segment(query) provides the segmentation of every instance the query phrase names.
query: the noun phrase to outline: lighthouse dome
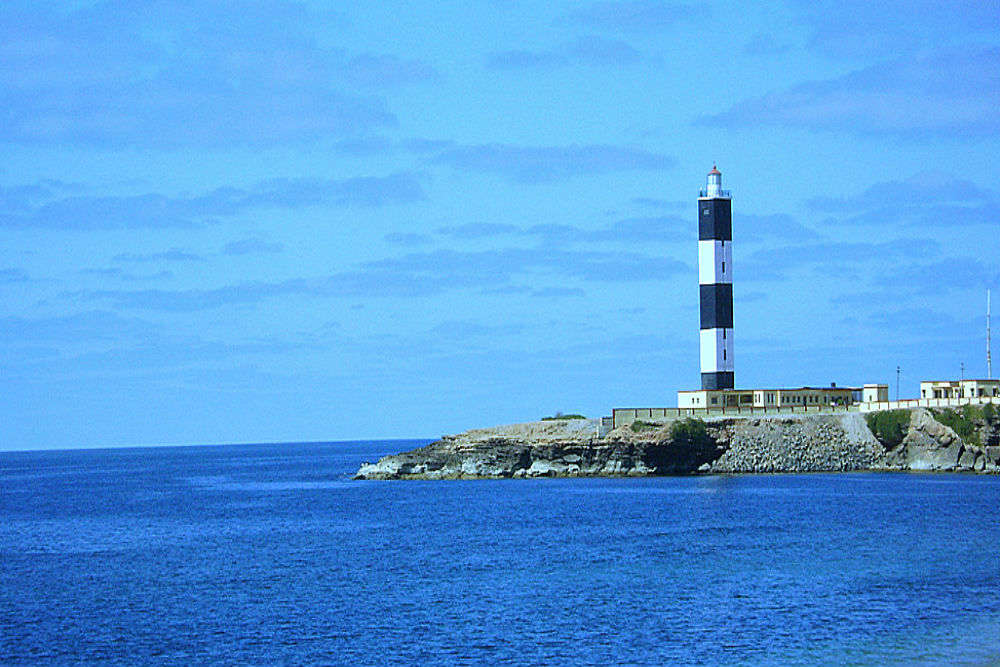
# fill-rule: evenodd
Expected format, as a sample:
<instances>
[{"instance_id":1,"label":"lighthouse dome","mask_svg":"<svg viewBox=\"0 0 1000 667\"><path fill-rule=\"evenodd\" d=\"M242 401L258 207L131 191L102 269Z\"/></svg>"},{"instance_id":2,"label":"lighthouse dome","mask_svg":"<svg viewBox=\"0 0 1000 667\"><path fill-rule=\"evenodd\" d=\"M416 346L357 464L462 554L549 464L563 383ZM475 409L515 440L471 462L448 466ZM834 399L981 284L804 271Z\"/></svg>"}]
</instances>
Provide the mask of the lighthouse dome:
<instances>
[{"instance_id":1,"label":"lighthouse dome","mask_svg":"<svg viewBox=\"0 0 1000 667\"><path fill-rule=\"evenodd\" d=\"M707 176L707 180L706 195L709 197L718 197L722 195L721 173L715 164Z\"/></svg>"}]
</instances>

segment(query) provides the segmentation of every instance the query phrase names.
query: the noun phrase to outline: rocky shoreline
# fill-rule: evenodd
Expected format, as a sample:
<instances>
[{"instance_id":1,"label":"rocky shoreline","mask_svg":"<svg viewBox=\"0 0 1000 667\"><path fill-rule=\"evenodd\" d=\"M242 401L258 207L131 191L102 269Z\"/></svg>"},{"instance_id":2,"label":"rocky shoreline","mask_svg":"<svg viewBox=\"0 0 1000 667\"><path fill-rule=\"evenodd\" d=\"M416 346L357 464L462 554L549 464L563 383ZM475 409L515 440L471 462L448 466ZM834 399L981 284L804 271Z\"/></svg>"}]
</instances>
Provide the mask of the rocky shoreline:
<instances>
[{"instance_id":1,"label":"rocky shoreline","mask_svg":"<svg viewBox=\"0 0 1000 667\"><path fill-rule=\"evenodd\" d=\"M878 426L873 433L870 417L857 413L678 421L618 428L598 438L596 420L581 419L532 422L471 431L444 437L424 447L363 464L354 479L461 479L759 473L785 473L851 471L955 471L1000 473L1000 421L991 414L974 422L962 422L965 439L940 420L949 421L931 410L920 408L898 413L898 434L885 435Z\"/></svg>"}]
</instances>

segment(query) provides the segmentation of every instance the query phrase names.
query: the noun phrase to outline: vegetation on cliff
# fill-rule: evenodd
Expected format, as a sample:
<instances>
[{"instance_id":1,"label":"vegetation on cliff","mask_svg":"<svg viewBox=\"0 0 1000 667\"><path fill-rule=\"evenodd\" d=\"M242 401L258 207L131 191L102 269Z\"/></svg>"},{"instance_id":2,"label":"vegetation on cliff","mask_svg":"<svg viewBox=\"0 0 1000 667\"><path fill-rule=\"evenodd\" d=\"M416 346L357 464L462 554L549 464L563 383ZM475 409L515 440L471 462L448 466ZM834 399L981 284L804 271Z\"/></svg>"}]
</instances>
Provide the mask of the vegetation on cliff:
<instances>
[{"instance_id":1,"label":"vegetation on cliff","mask_svg":"<svg viewBox=\"0 0 1000 667\"><path fill-rule=\"evenodd\" d=\"M982 445L981 432L982 428L991 426L995 419L995 409L990 403L983 406L966 405L962 407L961 411L949 408L932 410L936 420L950 428L966 442L971 444Z\"/></svg>"},{"instance_id":2,"label":"vegetation on cliff","mask_svg":"<svg viewBox=\"0 0 1000 667\"><path fill-rule=\"evenodd\" d=\"M696 450L702 450L715 446L715 440L709 432L705 422L695 418L688 418L683 420L674 422L671 427L671 439L676 446L686 447Z\"/></svg>"},{"instance_id":3,"label":"vegetation on cliff","mask_svg":"<svg viewBox=\"0 0 1000 667\"><path fill-rule=\"evenodd\" d=\"M541 421L575 420L580 419L587 419L584 415L580 414L563 414L560 412L556 412L556 414L551 416L542 417Z\"/></svg>"},{"instance_id":4,"label":"vegetation on cliff","mask_svg":"<svg viewBox=\"0 0 1000 667\"><path fill-rule=\"evenodd\" d=\"M886 450L892 450L900 444L908 431L911 419L911 410L901 409L866 413L865 418L869 428Z\"/></svg>"}]
</instances>

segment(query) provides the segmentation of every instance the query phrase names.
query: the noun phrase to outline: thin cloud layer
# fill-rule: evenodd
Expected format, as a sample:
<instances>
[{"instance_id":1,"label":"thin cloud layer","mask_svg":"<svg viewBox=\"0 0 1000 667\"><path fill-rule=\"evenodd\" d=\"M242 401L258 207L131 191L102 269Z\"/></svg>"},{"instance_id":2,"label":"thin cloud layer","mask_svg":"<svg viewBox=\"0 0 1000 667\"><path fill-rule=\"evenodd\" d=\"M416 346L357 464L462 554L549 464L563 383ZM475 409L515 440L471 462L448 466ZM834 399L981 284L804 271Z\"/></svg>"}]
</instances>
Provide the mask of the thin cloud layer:
<instances>
[{"instance_id":1,"label":"thin cloud layer","mask_svg":"<svg viewBox=\"0 0 1000 667\"><path fill-rule=\"evenodd\" d=\"M227 243L223 248L222 252L224 255L237 256L255 254L268 254L279 253L284 250L284 245L280 243L270 242L257 238L246 238Z\"/></svg>"},{"instance_id":2,"label":"thin cloud layer","mask_svg":"<svg viewBox=\"0 0 1000 667\"><path fill-rule=\"evenodd\" d=\"M972 0L952 0L946 3L935 0L885 0L876 3L865 0L797 0L790 5L810 30L807 43L808 48L841 57L871 56L882 57L887 53L915 52L922 49L937 48L962 40L981 41L1000 25L1000 4L992 1Z\"/></svg>"},{"instance_id":3,"label":"thin cloud layer","mask_svg":"<svg viewBox=\"0 0 1000 667\"><path fill-rule=\"evenodd\" d=\"M173 197L155 193L127 196L77 196L53 200L29 210L0 211L0 227L15 228L41 228L75 230L193 227L204 224L219 216L231 216L254 209L273 208L293 209L307 206L374 207L415 202L425 198L424 189L413 174L400 173L382 177L371 176L342 179L289 178L265 180L246 188L223 187L190 197Z\"/></svg>"},{"instance_id":4,"label":"thin cloud layer","mask_svg":"<svg viewBox=\"0 0 1000 667\"><path fill-rule=\"evenodd\" d=\"M597 36L584 36L551 50L534 51L526 50L513 50L493 53L485 60L488 68L501 70L547 69L547 68L583 65L618 67L626 66L639 62L644 58L643 54L622 40L601 38Z\"/></svg>"},{"instance_id":5,"label":"thin cloud layer","mask_svg":"<svg viewBox=\"0 0 1000 667\"><path fill-rule=\"evenodd\" d=\"M699 9L691 5L654 0L626 0L598 2L573 9L565 18L566 22L591 28L636 33L655 32L670 28L687 19L700 15Z\"/></svg>"},{"instance_id":6,"label":"thin cloud layer","mask_svg":"<svg viewBox=\"0 0 1000 667\"><path fill-rule=\"evenodd\" d=\"M1000 48L886 62L854 72L839 78L798 84L788 89L738 103L725 112L701 118L698 124L731 127L775 126L834 131L863 135L890 134L914 138L931 136L969 138L995 135L1000 129L1000 119L995 112L1000 104Z\"/></svg>"},{"instance_id":7,"label":"thin cloud layer","mask_svg":"<svg viewBox=\"0 0 1000 667\"><path fill-rule=\"evenodd\" d=\"M177 248L164 251L149 253L124 253L116 255L111 260L117 262L140 263L185 262L197 262L204 261L203 257L197 254Z\"/></svg>"},{"instance_id":8,"label":"thin cloud layer","mask_svg":"<svg viewBox=\"0 0 1000 667\"><path fill-rule=\"evenodd\" d=\"M811 199L809 204L812 208L829 213L837 222L854 226L891 227L917 227L921 228L995 225L996 213L1000 200L994 192L976 185L969 180L941 172L929 171L916 174L903 180L878 183L858 194L839 197L819 197Z\"/></svg>"},{"instance_id":9,"label":"thin cloud layer","mask_svg":"<svg viewBox=\"0 0 1000 667\"><path fill-rule=\"evenodd\" d=\"M415 253L364 263L359 269L317 278L306 278L277 281L256 281L204 289L164 290L78 290L64 295L69 298L105 302L120 308L183 312L204 310L226 306L255 304L270 298L295 296L353 298L424 297L461 289L472 289L488 292L517 285L518 280L527 280L540 285L529 290L532 296L581 295L582 288L543 284L549 281L577 280L587 282L648 282L669 281L678 275L692 270L690 266L672 259L631 252L573 250L542 248L512 248L474 252L443 250ZM565 292L552 291L556 287L570 290Z\"/></svg>"},{"instance_id":10,"label":"thin cloud layer","mask_svg":"<svg viewBox=\"0 0 1000 667\"><path fill-rule=\"evenodd\" d=\"M0 128L0 141L117 147L234 146L262 146L333 138L396 126L397 120L382 96L389 88L435 80L436 71L425 63L389 54L348 52L320 46L314 35L342 21L337 15L288 1L231 3L209 1L179 5L161 0L136 5L122 1L102 2L79 8L47 8L14 0L0 27L0 103L7 112Z\"/></svg>"},{"instance_id":11,"label":"thin cloud layer","mask_svg":"<svg viewBox=\"0 0 1000 667\"><path fill-rule=\"evenodd\" d=\"M641 149L607 145L544 146L539 147L504 144L489 144L450 148L439 154L434 161L462 171L475 171L498 174L516 182L525 183L553 181L585 175L630 171L659 171L672 167L675 161L670 157Z\"/></svg>"}]
</instances>

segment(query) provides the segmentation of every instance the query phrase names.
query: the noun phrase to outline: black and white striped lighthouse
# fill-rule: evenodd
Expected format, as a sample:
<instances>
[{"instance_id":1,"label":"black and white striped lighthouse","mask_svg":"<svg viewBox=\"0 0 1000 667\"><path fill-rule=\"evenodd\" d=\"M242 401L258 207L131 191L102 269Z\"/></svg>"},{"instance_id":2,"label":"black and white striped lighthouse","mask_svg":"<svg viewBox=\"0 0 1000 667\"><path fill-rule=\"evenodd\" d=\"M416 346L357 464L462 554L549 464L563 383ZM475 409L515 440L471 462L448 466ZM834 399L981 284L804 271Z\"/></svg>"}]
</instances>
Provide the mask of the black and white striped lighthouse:
<instances>
[{"instance_id":1,"label":"black and white striped lighthouse","mask_svg":"<svg viewBox=\"0 0 1000 667\"><path fill-rule=\"evenodd\" d=\"M721 174L714 165L707 177L707 188L699 193L698 203L699 229L700 344L700 365L703 390L734 389L733 338L732 243L731 203L730 193L721 189Z\"/></svg>"}]
</instances>

